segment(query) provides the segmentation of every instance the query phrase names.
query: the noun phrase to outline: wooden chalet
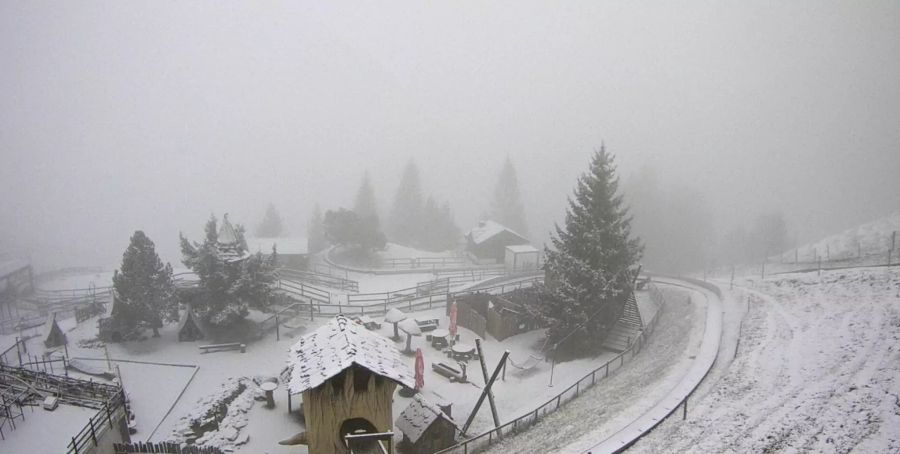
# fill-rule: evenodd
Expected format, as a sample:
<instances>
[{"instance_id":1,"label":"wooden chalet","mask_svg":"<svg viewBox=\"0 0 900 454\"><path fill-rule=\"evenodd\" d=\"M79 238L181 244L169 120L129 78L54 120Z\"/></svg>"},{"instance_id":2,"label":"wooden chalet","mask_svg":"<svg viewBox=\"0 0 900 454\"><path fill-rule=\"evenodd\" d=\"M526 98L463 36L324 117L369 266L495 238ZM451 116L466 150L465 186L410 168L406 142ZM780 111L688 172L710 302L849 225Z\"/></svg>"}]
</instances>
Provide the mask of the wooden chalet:
<instances>
[{"instance_id":1,"label":"wooden chalet","mask_svg":"<svg viewBox=\"0 0 900 454\"><path fill-rule=\"evenodd\" d=\"M393 395L397 385L413 388L415 383L413 374L391 341L342 315L338 315L331 321L298 341L290 350L289 365L291 369L288 390L290 395L302 394L304 415L306 420L306 433L295 436L294 440L308 445L309 452L326 454L350 452L345 440L346 435L389 433L393 428L392 405Z\"/></svg>"},{"instance_id":2,"label":"wooden chalet","mask_svg":"<svg viewBox=\"0 0 900 454\"><path fill-rule=\"evenodd\" d=\"M470 230L466 235L466 250L476 261L481 262L501 264L504 263L506 252L506 247L510 246L528 244L529 242L525 237L510 229L500 224L493 221L488 220L479 222L478 226Z\"/></svg>"}]
</instances>

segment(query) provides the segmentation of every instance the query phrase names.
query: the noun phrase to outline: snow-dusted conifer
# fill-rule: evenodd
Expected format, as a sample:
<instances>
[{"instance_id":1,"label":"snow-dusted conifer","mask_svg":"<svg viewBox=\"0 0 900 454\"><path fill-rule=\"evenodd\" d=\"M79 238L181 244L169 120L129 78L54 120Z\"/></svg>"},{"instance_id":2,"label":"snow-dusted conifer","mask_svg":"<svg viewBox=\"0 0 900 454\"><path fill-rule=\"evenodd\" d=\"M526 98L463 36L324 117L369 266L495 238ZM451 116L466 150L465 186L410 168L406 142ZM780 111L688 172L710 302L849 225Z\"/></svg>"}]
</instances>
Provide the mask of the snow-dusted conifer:
<instances>
[{"instance_id":1,"label":"snow-dusted conifer","mask_svg":"<svg viewBox=\"0 0 900 454\"><path fill-rule=\"evenodd\" d=\"M144 323L153 329L154 336L159 336L158 330L164 322L177 320L177 302L172 277L172 268L167 262L164 266L155 249L155 244L139 229L131 237L129 247L124 251L121 269L114 272L113 283L118 299L115 315L119 324L133 328L140 323Z\"/></svg>"},{"instance_id":2,"label":"snow-dusted conifer","mask_svg":"<svg viewBox=\"0 0 900 454\"><path fill-rule=\"evenodd\" d=\"M273 204L270 203L267 208L263 219L257 228L256 233L256 237L271 238L282 236L283 231L283 223L280 215Z\"/></svg>"},{"instance_id":3,"label":"snow-dusted conifer","mask_svg":"<svg viewBox=\"0 0 900 454\"><path fill-rule=\"evenodd\" d=\"M423 235L422 210L423 210L422 193L418 169L414 161L410 160L407 164L401 178L388 221L388 235L391 241L416 247Z\"/></svg>"},{"instance_id":4,"label":"snow-dusted conifer","mask_svg":"<svg viewBox=\"0 0 900 454\"><path fill-rule=\"evenodd\" d=\"M630 217L619 192L613 157L602 146L594 155L588 172L581 176L574 193L574 199L570 199L564 227L556 226L556 234L551 239L554 248L545 248L547 280L550 296L545 302L544 313L553 322L548 334L550 343L557 346L557 353L580 354L595 352L623 311L625 293L631 283L630 269L640 258L642 247L638 239L630 235Z\"/></svg>"},{"instance_id":5,"label":"snow-dusted conifer","mask_svg":"<svg viewBox=\"0 0 900 454\"><path fill-rule=\"evenodd\" d=\"M234 259L233 253L224 254L218 236L216 216L211 216L205 227L206 235L203 243L191 243L182 234L180 238L184 264L198 275L202 292L192 303L192 308L207 321L216 326L229 326L247 316L249 307L263 308L268 305L271 286L274 281L274 254L268 258L259 253L250 256L246 255L247 249L243 226L239 224L234 226L234 230L238 246L236 254L240 258Z\"/></svg>"},{"instance_id":6,"label":"snow-dusted conifer","mask_svg":"<svg viewBox=\"0 0 900 454\"><path fill-rule=\"evenodd\" d=\"M502 169L498 177L495 188L489 218L511 229L524 236L528 235L526 219L523 206L521 201L518 181L516 171L510 158L507 156Z\"/></svg>"},{"instance_id":7,"label":"snow-dusted conifer","mask_svg":"<svg viewBox=\"0 0 900 454\"><path fill-rule=\"evenodd\" d=\"M328 245L324 229L324 219L320 208L318 204L316 204L307 226L307 233L308 249L310 253L314 254L320 252L325 249Z\"/></svg>"}]
</instances>

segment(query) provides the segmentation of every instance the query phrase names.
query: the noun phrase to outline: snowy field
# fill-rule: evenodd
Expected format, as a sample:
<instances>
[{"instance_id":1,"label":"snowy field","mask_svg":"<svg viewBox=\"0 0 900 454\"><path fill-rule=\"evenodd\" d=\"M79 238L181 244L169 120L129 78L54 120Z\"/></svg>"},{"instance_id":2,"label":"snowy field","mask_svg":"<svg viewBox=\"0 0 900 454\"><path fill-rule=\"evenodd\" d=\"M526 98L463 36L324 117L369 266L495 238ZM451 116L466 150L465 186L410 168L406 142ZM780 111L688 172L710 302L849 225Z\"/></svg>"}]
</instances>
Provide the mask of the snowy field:
<instances>
[{"instance_id":1,"label":"snowy field","mask_svg":"<svg viewBox=\"0 0 900 454\"><path fill-rule=\"evenodd\" d=\"M633 447L634 452L900 452L900 326L900 269L871 268L830 272L787 275L762 281L751 279L740 281L745 289L735 291L749 310L740 329L740 341L735 359L724 373L712 378L692 399L687 422L672 417Z\"/></svg>"}]
</instances>

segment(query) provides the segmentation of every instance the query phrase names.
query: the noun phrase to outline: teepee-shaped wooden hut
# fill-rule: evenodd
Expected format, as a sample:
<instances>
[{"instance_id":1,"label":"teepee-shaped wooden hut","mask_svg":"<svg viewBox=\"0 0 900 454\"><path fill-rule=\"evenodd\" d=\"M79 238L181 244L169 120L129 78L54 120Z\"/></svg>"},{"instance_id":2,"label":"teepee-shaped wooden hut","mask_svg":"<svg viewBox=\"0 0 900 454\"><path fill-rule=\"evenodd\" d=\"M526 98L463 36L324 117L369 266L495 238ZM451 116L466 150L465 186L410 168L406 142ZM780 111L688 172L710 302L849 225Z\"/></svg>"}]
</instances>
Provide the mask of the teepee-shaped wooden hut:
<instances>
[{"instance_id":1,"label":"teepee-shaped wooden hut","mask_svg":"<svg viewBox=\"0 0 900 454\"><path fill-rule=\"evenodd\" d=\"M179 320L178 329L178 338L179 342L190 342L205 339L205 333L201 323L190 307L189 307L184 310Z\"/></svg>"},{"instance_id":2,"label":"teepee-shaped wooden hut","mask_svg":"<svg viewBox=\"0 0 900 454\"><path fill-rule=\"evenodd\" d=\"M67 344L67 339L64 333L59 326L56 320L56 314L53 313L48 316L44 340L45 348L51 348L61 346Z\"/></svg>"}]
</instances>

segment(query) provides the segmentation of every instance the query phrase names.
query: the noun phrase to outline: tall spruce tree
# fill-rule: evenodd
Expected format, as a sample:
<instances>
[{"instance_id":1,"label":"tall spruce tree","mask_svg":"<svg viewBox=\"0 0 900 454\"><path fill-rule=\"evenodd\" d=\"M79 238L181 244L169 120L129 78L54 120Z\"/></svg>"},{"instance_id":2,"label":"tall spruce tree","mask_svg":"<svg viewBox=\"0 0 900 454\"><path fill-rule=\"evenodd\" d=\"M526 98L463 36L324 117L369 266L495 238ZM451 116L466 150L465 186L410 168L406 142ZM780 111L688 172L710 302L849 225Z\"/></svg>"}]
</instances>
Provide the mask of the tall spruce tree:
<instances>
[{"instance_id":1,"label":"tall spruce tree","mask_svg":"<svg viewBox=\"0 0 900 454\"><path fill-rule=\"evenodd\" d=\"M374 192L369 175L368 170L363 174L363 178L359 188L356 194L352 211L362 218L377 216L377 207Z\"/></svg>"},{"instance_id":2,"label":"tall spruce tree","mask_svg":"<svg viewBox=\"0 0 900 454\"><path fill-rule=\"evenodd\" d=\"M120 270L116 270L113 277L113 283L117 296L117 306L114 316L119 325L134 328L141 322L152 328L154 337L160 336L158 330L164 322L177 320L177 301L172 276L172 268L170 264L163 264L155 250L155 245L140 229L132 235L129 246L124 253Z\"/></svg>"},{"instance_id":3,"label":"tall spruce tree","mask_svg":"<svg viewBox=\"0 0 900 454\"><path fill-rule=\"evenodd\" d=\"M308 249L310 253L315 254L322 251L329 245L325 233L323 215L319 205L317 203L313 210L311 217L308 222L307 229L307 233Z\"/></svg>"},{"instance_id":4,"label":"tall spruce tree","mask_svg":"<svg viewBox=\"0 0 900 454\"><path fill-rule=\"evenodd\" d=\"M527 225L523 206L521 201L518 181L516 171L509 156L507 156L497 180L491 205L489 218L515 231L524 236L528 235Z\"/></svg>"},{"instance_id":5,"label":"tall spruce tree","mask_svg":"<svg viewBox=\"0 0 900 454\"><path fill-rule=\"evenodd\" d=\"M388 236L392 241L410 246L418 246L423 235L424 229L422 218L423 205L422 192L418 169L412 158L407 164L401 178L397 192L394 199L388 224Z\"/></svg>"},{"instance_id":6,"label":"tall spruce tree","mask_svg":"<svg viewBox=\"0 0 900 454\"><path fill-rule=\"evenodd\" d=\"M257 228L256 233L256 237L273 238L281 236L283 232L283 223L280 215L273 204L270 203L267 208L263 219Z\"/></svg>"},{"instance_id":7,"label":"tall spruce tree","mask_svg":"<svg viewBox=\"0 0 900 454\"><path fill-rule=\"evenodd\" d=\"M594 155L588 172L581 176L567 210L564 228L556 226L556 235L550 237L554 248L545 248L546 260L547 284L550 294L543 307L545 316L553 321L548 333L550 345L555 345L555 353L566 355L578 355L595 352L623 312L626 293L633 277L629 271L640 259L642 248L639 240L631 236L628 210L618 193L618 182L612 157L602 146Z\"/></svg>"}]
</instances>

